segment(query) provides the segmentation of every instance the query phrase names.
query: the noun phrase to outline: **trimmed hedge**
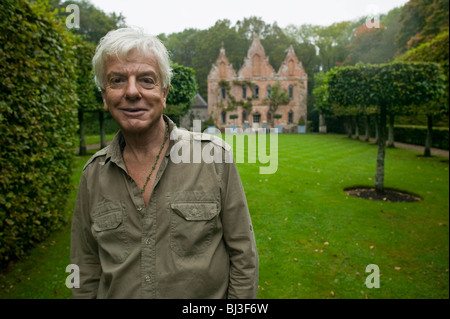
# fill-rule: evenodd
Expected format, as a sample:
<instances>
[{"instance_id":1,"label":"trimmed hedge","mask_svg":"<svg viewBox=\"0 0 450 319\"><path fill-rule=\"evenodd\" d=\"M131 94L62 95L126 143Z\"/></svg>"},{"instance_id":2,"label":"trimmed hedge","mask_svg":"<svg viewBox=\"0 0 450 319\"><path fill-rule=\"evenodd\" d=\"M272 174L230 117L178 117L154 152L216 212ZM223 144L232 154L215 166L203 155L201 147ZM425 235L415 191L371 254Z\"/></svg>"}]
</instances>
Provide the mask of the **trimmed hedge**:
<instances>
[{"instance_id":1,"label":"trimmed hedge","mask_svg":"<svg viewBox=\"0 0 450 319\"><path fill-rule=\"evenodd\" d=\"M63 223L68 215L65 211L66 203L71 187L71 169L77 127L74 61L72 53L72 37L64 27L57 24L53 15L40 5L21 0L3 0L0 9L0 72L2 79L0 83L0 135L2 140L0 148L0 268L5 267L9 262L19 257Z\"/></svg>"},{"instance_id":2,"label":"trimmed hedge","mask_svg":"<svg viewBox=\"0 0 450 319\"><path fill-rule=\"evenodd\" d=\"M427 134L427 127L409 126L394 126L394 138L396 142L399 142L411 144L424 146ZM432 147L442 149L449 150L449 128L432 128Z\"/></svg>"}]
</instances>

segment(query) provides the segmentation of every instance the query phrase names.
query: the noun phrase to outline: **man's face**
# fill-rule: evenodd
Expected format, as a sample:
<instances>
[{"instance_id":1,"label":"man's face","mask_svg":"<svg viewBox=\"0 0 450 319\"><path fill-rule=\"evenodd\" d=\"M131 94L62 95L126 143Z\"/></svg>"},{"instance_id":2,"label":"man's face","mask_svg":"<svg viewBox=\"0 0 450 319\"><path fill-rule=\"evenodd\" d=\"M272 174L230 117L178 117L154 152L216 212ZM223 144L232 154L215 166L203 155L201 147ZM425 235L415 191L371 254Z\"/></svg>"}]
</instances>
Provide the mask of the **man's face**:
<instances>
[{"instance_id":1,"label":"man's face","mask_svg":"<svg viewBox=\"0 0 450 319\"><path fill-rule=\"evenodd\" d=\"M150 128L159 120L166 105L165 99L169 89L163 90L160 72L155 59L151 55L141 56L132 51L128 55L126 60L120 60L116 57L111 57L107 60L105 70L106 74L105 81L105 88L102 92L105 110L108 110L114 119L125 133L141 133Z\"/></svg>"}]
</instances>

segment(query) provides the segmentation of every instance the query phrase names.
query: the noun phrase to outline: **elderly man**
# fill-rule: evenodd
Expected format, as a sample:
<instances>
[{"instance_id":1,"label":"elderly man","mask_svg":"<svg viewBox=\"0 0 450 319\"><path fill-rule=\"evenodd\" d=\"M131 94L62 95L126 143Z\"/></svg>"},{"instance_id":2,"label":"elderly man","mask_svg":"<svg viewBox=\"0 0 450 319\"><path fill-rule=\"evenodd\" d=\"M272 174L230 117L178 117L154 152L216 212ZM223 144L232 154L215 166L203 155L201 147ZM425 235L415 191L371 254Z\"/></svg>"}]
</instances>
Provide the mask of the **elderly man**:
<instances>
[{"instance_id":1,"label":"elderly man","mask_svg":"<svg viewBox=\"0 0 450 319\"><path fill-rule=\"evenodd\" d=\"M258 281L258 258L251 221L242 185L235 163L225 160L227 147L216 138L205 134L200 135L201 148L213 146L215 155L222 154L222 160L196 162L172 161L170 157L172 147L177 143L188 143L191 151L195 151L193 133L178 129L172 121L163 114L170 85L171 71L167 50L157 38L132 28L123 28L108 33L99 43L93 61L96 82L102 92L104 107L119 125L120 130L110 145L96 153L85 165L81 179L72 223L71 246L71 262L80 268L80 287L72 290L74 298L256 298Z\"/></svg>"}]
</instances>

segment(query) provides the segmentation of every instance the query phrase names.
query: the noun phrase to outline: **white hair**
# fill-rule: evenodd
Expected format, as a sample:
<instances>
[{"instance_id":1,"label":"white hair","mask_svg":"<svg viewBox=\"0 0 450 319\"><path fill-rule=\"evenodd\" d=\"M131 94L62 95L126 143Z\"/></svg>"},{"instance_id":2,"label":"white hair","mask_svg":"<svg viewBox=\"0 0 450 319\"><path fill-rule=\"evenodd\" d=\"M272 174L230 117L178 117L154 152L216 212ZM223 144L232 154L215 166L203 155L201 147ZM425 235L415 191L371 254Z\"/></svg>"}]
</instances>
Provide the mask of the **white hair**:
<instances>
[{"instance_id":1,"label":"white hair","mask_svg":"<svg viewBox=\"0 0 450 319\"><path fill-rule=\"evenodd\" d=\"M109 32L101 39L97 47L92 61L95 77L95 84L101 89L105 89L105 65L107 58L114 55L125 60L128 54L131 50L137 50L137 54L144 56L151 53L156 60L159 68L163 89L169 88L170 84L172 73L168 51L159 39L155 36L144 33L141 29L131 28L121 28Z\"/></svg>"}]
</instances>

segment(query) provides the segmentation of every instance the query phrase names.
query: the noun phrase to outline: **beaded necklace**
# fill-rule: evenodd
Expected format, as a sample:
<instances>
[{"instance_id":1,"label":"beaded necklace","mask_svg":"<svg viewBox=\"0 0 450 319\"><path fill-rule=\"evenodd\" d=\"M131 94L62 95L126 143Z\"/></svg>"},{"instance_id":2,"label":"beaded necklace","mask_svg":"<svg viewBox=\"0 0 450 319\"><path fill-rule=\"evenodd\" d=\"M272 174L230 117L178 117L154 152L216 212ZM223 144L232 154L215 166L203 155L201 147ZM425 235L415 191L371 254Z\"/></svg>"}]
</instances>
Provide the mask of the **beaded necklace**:
<instances>
[{"instance_id":1,"label":"beaded necklace","mask_svg":"<svg viewBox=\"0 0 450 319\"><path fill-rule=\"evenodd\" d=\"M168 134L169 128L167 123L165 123L166 128L165 133L163 144L162 144L160 149L156 157L155 162L148 176L147 177L143 187L141 190L141 194L143 194L153 172L154 171L160 156L163 149L164 149L165 145L166 142L168 138Z\"/></svg>"}]
</instances>

